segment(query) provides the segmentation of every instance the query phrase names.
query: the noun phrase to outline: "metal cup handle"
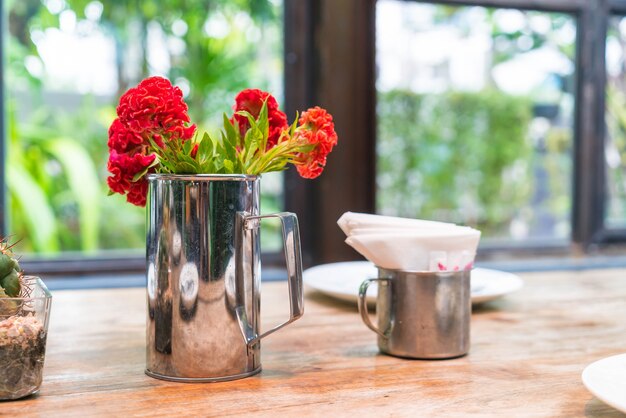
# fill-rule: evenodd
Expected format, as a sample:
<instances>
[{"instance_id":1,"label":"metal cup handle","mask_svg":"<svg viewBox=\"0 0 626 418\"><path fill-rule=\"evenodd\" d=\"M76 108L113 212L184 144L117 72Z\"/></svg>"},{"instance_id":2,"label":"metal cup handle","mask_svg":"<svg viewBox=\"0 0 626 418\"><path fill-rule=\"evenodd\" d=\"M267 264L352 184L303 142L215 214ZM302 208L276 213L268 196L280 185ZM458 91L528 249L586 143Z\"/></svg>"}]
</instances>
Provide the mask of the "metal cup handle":
<instances>
[{"instance_id":1,"label":"metal cup handle","mask_svg":"<svg viewBox=\"0 0 626 418\"><path fill-rule=\"evenodd\" d=\"M240 212L238 217L244 230L248 230L258 228L260 220L266 218L277 218L281 220L288 280L290 307L290 316L288 320L259 335L255 334L250 326L246 326L244 330L244 336L249 350L262 339L298 319L303 315L304 311L303 295L302 262L299 232L298 222L296 214L289 212L282 212L273 214L258 216L250 216L245 213ZM240 310L237 311L241 322ZM238 247L241 248L242 243L238 242Z\"/></svg>"},{"instance_id":2,"label":"metal cup handle","mask_svg":"<svg viewBox=\"0 0 626 418\"><path fill-rule=\"evenodd\" d=\"M365 280L360 286L359 290L358 305L358 309L362 319L366 326L383 338L387 339L389 337L373 325L369 317L366 298L368 289L370 284L375 281L388 281L391 279L385 278L371 278Z\"/></svg>"}]
</instances>

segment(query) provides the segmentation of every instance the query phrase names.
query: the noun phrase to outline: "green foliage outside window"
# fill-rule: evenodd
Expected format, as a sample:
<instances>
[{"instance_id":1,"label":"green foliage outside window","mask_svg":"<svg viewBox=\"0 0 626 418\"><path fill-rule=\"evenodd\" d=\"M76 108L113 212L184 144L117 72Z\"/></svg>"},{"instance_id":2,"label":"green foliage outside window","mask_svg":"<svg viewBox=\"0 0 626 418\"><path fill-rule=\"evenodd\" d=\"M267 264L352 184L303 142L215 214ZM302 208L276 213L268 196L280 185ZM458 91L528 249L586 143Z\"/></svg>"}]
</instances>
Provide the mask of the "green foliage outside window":
<instances>
[{"instance_id":1,"label":"green foliage outside window","mask_svg":"<svg viewBox=\"0 0 626 418\"><path fill-rule=\"evenodd\" d=\"M202 130L209 130L221 123L222 113L229 111L237 91L250 86L271 90L269 72L280 75L282 68L282 36L280 7L275 0L98 0L51 1L47 0L9 0L3 6L9 22L5 45L7 51L5 69L7 84L7 145L8 233L20 238L19 251L46 254L73 251L84 253L144 247L145 210L125 203L121 196L106 197L107 129L114 117L114 106L119 96L130 86L154 72L150 66L149 47L149 32L156 27L168 41L162 48L169 62L168 77L175 83L182 83L188 87L189 95L186 99L192 118ZM61 14L66 11L74 13L78 28L81 23L93 24L115 41L118 91L107 97L80 94L73 86L54 86L54 91L50 90L45 76L29 72L27 62L42 58L32 35L61 25ZM280 195L263 196L264 212L276 212L280 205ZM102 12L96 20L89 13L94 7ZM127 50L132 43L134 54L128 54ZM215 35L215 27L221 28L222 33Z\"/></svg>"},{"instance_id":2,"label":"green foliage outside window","mask_svg":"<svg viewBox=\"0 0 626 418\"><path fill-rule=\"evenodd\" d=\"M607 214L609 224L613 223L622 226L626 217L626 175L624 167L626 167L626 94L619 87L623 86L610 85L607 89L606 105L607 111L606 121L607 131L607 142L606 146L608 150L607 155L613 155L615 160L612 164L608 164L607 172L609 181L607 182L607 186L610 198L608 203Z\"/></svg>"},{"instance_id":3,"label":"green foliage outside window","mask_svg":"<svg viewBox=\"0 0 626 418\"><path fill-rule=\"evenodd\" d=\"M476 226L486 235L496 235L508 226L532 192L532 145L528 138L528 129L532 116L530 99L517 97L490 90L478 92L453 92L423 95L405 91L396 90L378 94L378 185L377 206L381 212L395 215L456 222Z\"/></svg>"}]
</instances>

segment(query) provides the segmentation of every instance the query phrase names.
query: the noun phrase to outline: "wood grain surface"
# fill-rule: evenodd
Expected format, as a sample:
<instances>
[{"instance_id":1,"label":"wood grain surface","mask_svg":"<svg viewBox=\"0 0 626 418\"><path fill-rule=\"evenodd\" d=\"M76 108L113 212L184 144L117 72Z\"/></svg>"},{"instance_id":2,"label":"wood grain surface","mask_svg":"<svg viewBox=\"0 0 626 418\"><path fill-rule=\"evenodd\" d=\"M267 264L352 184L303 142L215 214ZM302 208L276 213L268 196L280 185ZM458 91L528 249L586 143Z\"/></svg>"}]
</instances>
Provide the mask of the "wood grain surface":
<instances>
[{"instance_id":1,"label":"wood grain surface","mask_svg":"<svg viewBox=\"0 0 626 418\"><path fill-rule=\"evenodd\" d=\"M21 401L0 402L0 416L82 417L87 416L360 416L446 416L558 417L581 416L619 417L623 415L595 398L582 385L580 375L587 365L601 358L626 352L626 270L600 270L596 271L522 274L526 286L521 291L473 309L471 353L466 357L441 361L406 360L378 354L375 335L362 324L355 306L330 299L313 292L307 293L304 318L264 340L262 347L263 373L243 380L222 383L188 384L164 382L145 376L144 289L123 289L55 292L43 384L39 394ZM263 324L266 329L287 316L287 283L263 284Z\"/></svg>"}]
</instances>

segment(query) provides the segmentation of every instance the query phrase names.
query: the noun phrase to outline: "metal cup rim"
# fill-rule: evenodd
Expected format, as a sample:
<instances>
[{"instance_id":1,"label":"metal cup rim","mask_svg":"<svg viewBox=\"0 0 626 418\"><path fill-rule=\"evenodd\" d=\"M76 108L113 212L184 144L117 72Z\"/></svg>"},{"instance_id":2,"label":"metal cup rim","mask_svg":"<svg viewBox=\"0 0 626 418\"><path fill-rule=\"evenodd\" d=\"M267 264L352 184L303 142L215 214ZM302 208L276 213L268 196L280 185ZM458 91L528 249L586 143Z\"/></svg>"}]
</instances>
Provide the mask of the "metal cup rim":
<instances>
[{"instance_id":1,"label":"metal cup rim","mask_svg":"<svg viewBox=\"0 0 626 418\"><path fill-rule=\"evenodd\" d=\"M253 181L258 179L262 176L258 175L236 174L185 174L155 173L147 175L148 181L161 180L190 181Z\"/></svg>"},{"instance_id":2,"label":"metal cup rim","mask_svg":"<svg viewBox=\"0 0 626 418\"><path fill-rule=\"evenodd\" d=\"M376 266L380 273L381 269L382 270L393 273L402 273L415 275L422 276L427 276L435 274L440 275L451 275L467 273L471 273L472 269L455 270L437 271L412 270L386 268L377 266Z\"/></svg>"}]
</instances>

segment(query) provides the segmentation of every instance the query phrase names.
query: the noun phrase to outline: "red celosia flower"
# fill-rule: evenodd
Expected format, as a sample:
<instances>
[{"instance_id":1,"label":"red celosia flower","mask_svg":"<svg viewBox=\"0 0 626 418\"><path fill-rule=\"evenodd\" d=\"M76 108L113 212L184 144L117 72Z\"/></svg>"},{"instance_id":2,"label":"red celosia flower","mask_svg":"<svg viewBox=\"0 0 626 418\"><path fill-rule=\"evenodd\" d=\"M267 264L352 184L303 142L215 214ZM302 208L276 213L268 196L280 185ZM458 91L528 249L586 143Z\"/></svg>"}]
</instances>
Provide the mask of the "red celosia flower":
<instances>
[{"instance_id":1,"label":"red celosia flower","mask_svg":"<svg viewBox=\"0 0 626 418\"><path fill-rule=\"evenodd\" d=\"M111 125L109 129L109 135L108 146L110 150L114 150L120 153L128 151L139 146L147 144L141 135L129 129L124 125L121 122L117 117Z\"/></svg>"},{"instance_id":2,"label":"red celosia flower","mask_svg":"<svg viewBox=\"0 0 626 418\"><path fill-rule=\"evenodd\" d=\"M108 170L112 175L107 180L110 189L114 192L127 195L127 201L139 206L145 206L148 185L145 177L133 183L133 178L151 164L157 156L151 152L150 138L160 147L165 147L171 141L186 141L192 137L196 128L194 124L187 126L190 120L181 90L171 84L169 80L161 77L151 77L144 80L136 87L130 89L121 97L117 112L117 117L110 126L108 144L110 151Z\"/></svg>"},{"instance_id":3,"label":"red celosia flower","mask_svg":"<svg viewBox=\"0 0 626 418\"><path fill-rule=\"evenodd\" d=\"M136 182L132 183L131 187L128 192L127 197L127 201L137 206L144 207L146 204L149 185L147 180L145 177Z\"/></svg>"},{"instance_id":4,"label":"red celosia flower","mask_svg":"<svg viewBox=\"0 0 626 418\"><path fill-rule=\"evenodd\" d=\"M301 115L299 122L299 126L296 130L295 136L309 144L315 144L316 146L313 150L306 154L301 154L299 159L295 163L299 174L304 178L312 179L318 177L322 172L326 163L326 157L337 143L338 139L331 116L326 110L319 107L315 107L309 109Z\"/></svg>"},{"instance_id":5,"label":"red celosia flower","mask_svg":"<svg viewBox=\"0 0 626 418\"><path fill-rule=\"evenodd\" d=\"M196 129L195 125L184 126L191 121L187 113L188 108L183 99L182 91L177 87L172 86L169 80L161 77L149 77L144 80L136 87L130 89L121 97L117 112L120 121L131 130L139 134L151 136L155 134L166 139L179 139L186 140L191 138Z\"/></svg>"},{"instance_id":6,"label":"red celosia flower","mask_svg":"<svg viewBox=\"0 0 626 418\"><path fill-rule=\"evenodd\" d=\"M268 113L269 131L267 149L274 147L277 143L282 132L288 128L287 115L278 109L278 104L275 98L269 93L256 89L245 89L238 94L235 99L236 103L233 108L235 112L242 111L247 111L256 119L258 117L264 101L266 100ZM235 114L234 117L238 125L241 136L244 137L250 126L248 119L244 116Z\"/></svg>"},{"instance_id":7,"label":"red celosia flower","mask_svg":"<svg viewBox=\"0 0 626 418\"><path fill-rule=\"evenodd\" d=\"M119 153L115 150L111 150L107 167L112 176L107 178L107 183L112 191L123 195L127 193L127 201L138 206L145 206L147 190L147 180L143 178L133 183L133 178L152 164L156 158L156 154L145 155L137 153L131 156L127 153Z\"/></svg>"},{"instance_id":8,"label":"red celosia flower","mask_svg":"<svg viewBox=\"0 0 626 418\"><path fill-rule=\"evenodd\" d=\"M117 117L110 126L108 144L110 154L107 168L111 174L106 180L112 192L124 195L129 202L139 206L145 206L148 186L145 174L164 171L174 173L227 171L235 173L250 173L257 174L269 170L279 170L292 161L303 178L314 178L320 175L324 169L328 155L337 143L337 138L332 117L326 110L316 107L309 109L301 115L294 133L290 131L286 116L279 108L275 98L268 93L257 89L245 89L236 96L235 113L229 122L237 125L241 139L225 135L237 154L234 163L230 155L222 155L219 147L209 135L202 138L204 142L186 143L194 134L196 126L191 123L181 90L173 86L167 79L151 76L129 90L121 97L117 112ZM267 114L268 138L267 150L258 150L254 141L245 141L245 136L250 128L250 120L245 116L236 113L244 110L258 120L264 103L267 107ZM200 144L211 146L215 155L207 159L207 151L198 156ZM231 165L225 164L229 157Z\"/></svg>"}]
</instances>

